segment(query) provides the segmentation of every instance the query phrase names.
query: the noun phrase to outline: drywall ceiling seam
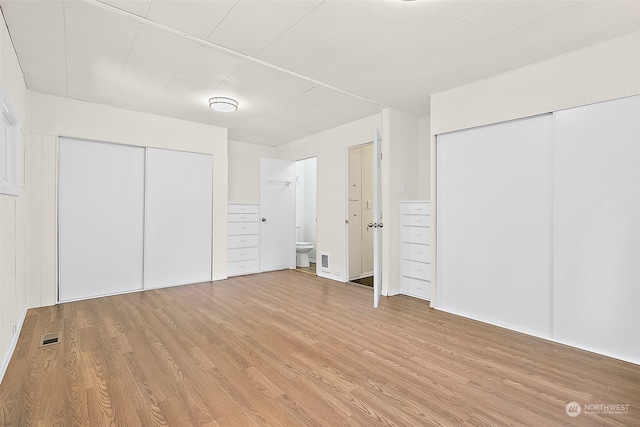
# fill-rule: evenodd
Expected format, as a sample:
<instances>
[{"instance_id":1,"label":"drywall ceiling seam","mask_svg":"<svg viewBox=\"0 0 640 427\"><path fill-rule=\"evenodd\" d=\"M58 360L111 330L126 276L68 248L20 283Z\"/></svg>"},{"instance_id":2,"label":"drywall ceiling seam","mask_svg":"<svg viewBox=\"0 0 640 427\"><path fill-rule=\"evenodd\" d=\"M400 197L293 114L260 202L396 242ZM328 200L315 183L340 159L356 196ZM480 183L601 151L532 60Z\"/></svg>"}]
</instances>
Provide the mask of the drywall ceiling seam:
<instances>
[{"instance_id":1,"label":"drywall ceiling seam","mask_svg":"<svg viewBox=\"0 0 640 427\"><path fill-rule=\"evenodd\" d=\"M329 89L357 99L377 105L383 108L388 107L385 104L356 94L320 81L259 59L233 50L211 42L183 32L165 25L134 14L104 3L102 3L97 0L81 0L84 2L125 17L138 21L140 25L148 25L157 29L179 36L197 43L237 57L275 70L289 75Z\"/></svg>"},{"instance_id":2,"label":"drywall ceiling seam","mask_svg":"<svg viewBox=\"0 0 640 427\"><path fill-rule=\"evenodd\" d=\"M68 75L69 75L68 71L69 67L68 64L69 58L67 46L66 15L66 2L61 3L61 9L63 25L63 31L64 53L64 63L65 71L64 69L65 77L65 87L64 92L67 97L69 96L69 86Z\"/></svg>"},{"instance_id":3,"label":"drywall ceiling seam","mask_svg":"<svg viewBox=\"0 0 640 427\"><path fill-rule=\"evenodd\" d=\"M120 85L120 82L129 61L130 56L137 39L138 35L140 31L140 28L137 28L134 36L128 51L127 56L123 64L122 68L118 77L116 85L115 85L109 101L109 105L113 105L113 101Z\"/></svg>"},{"instance_id":4,"label":"drywall ceiling seam","mask_svg":"<svg viewBox=\"0 0 640 427\"><path fill-rule=\"evenodd\" d=\"M15 56L22 75L22 79L26 88L28 88L28 87L25 74L20 60L18 57L17 52L13 38L4 14L4 12L1 5L0 6L0 14L2 15L2 19L7 30L9 37L13 50Z\"/></svg>"}]
</instances>

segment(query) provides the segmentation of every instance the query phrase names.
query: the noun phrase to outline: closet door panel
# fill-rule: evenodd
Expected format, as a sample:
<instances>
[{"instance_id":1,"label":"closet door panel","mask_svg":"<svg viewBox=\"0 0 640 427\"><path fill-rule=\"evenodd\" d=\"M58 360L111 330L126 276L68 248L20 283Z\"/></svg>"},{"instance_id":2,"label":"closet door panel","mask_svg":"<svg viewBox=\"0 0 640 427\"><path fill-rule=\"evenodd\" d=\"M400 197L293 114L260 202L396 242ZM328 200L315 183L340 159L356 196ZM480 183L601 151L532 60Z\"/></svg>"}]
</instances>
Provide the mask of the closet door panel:
<instances>
[{"instance_id":1,"label":"closet door panel","mask_svg":"<svg viewBox=\"0 0 640 427\"><path fill-rule=\"evenodd\" d=\"M556 142L554 154L554 324L555 338L565 343L640 364L640 166L640 96L637 96L556 112Z\"/></svg>"},{"instance_id":2,"label":"closet door panel","mask_svg":"<svg viewBox=\"0 0 640 427\"><path fill-rule=\"evenodd\" d=\"M361 147L348 149L348 190L349 200L361 200L362 182L362 151Z\"/></svg>"},{"instance_id":3,"label":"closet door panel","mask_svg":"<svg viewBox=\"0 0 640 427\"><path fill-rule=\"evenodd\" d=\"M551 258L551 166L552 115L546 115L440 135L437 140L438 160L438 239L437 243L438 277L438 306L442 309L487 322L542 336L550 336Z\"/></svg>"},{"instance_id":4,"label":"closet door panel","mask_svg":"<svg viewBox=\"0 0 640 427\"><path fill-rule=\"evenodd\" d=\"M351 200L349 203L349 224L348 229L349 237L349 278L359 278L362 274L362 231L365 226L362 221L361 204L359 200Z\"/></svg>"},{"instance_id":5,"label":"closet door panel","mask_svg":"<svg viewBox=\"0 0 640 427\"><path fill-rule=\"evenodd\" d=\"M201 282L211 280L212 242L212 156L201 154L149 148L147 152L145 237L145 288L152 288Z\"/></svg>"},{"instance_id":6,"label":"closet door panel","mask_svg":"<svg viewBox=\"0 0 640 427\"><path fill-rule=\"evenodd\" d=\"M65 138L59 140L59 301L67 301L142 289L143 281L143 228L144 206L144 148Z\"/></svg>"}]
</instances>

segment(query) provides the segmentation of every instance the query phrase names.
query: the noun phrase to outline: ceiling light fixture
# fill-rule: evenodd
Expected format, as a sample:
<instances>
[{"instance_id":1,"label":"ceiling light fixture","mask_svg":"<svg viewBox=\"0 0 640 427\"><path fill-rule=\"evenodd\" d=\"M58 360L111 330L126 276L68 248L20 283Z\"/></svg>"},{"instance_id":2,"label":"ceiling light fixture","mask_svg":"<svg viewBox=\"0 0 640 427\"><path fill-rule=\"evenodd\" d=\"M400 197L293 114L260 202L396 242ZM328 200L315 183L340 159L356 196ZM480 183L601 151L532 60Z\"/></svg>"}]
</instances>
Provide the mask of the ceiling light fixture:
<instances>
[{"instance_id":1,"label":"ceiling light fixture","mask_svg":"<svg viewBox=\"0 0 640 427\"><path fill-rule=\"evenodd\" d=\"M214 97L209 99L209 107L215 111L224 112L235 112L238 108L238 101L231 98L225 97Z\"/></svg>"}]
</instances>

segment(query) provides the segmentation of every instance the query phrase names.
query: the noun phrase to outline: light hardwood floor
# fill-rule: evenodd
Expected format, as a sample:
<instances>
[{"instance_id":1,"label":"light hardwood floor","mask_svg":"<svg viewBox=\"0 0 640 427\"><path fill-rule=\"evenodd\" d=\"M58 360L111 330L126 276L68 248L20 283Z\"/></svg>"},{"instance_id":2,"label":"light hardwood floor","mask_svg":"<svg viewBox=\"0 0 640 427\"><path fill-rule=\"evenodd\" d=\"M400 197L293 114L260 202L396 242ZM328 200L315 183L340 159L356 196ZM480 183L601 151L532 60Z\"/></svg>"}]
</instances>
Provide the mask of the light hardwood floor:
<instances>
[{"instance_id":1,"label":"light hardwood floor","mask_svg":"<svg viewBox=\"0 0 640 427\"><path fill-rule=\"evenodd\" d=\"M640 367L429 309L425 301L402 296L382 299L379 309L373 310L371 289L343 284L288 270L233 278L228 280L128 294L30 310L0 390L0 426L52 425L133 426L143 425L200 426L306 425L327 426L532 425L640 426ZM582 413L573 419L566 414L566 403L573 401L583 404L630 405L624 414ZM44 333L60 331L61 343L39 349L38 342Z\"/></svg>"}]
</instances>

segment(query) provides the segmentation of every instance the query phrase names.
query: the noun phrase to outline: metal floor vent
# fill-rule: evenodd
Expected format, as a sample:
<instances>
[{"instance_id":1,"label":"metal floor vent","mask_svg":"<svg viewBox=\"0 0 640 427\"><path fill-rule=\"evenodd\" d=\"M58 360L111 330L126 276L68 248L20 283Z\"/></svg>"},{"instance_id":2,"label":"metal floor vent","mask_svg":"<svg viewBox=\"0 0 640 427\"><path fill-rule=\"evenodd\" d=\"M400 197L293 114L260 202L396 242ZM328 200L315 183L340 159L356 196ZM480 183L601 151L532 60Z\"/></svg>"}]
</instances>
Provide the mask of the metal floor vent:
<instances>
[{"instance_id":1,"label":"metal floor vent","mask_svg":"<svg viewBox=\"0 0 640 427\"><path fill-rule=\"evenodd\" d=\"M42 338L39 347L49 346L50 345L57 344L59 341L59 333L55 332L57 333L44 334Z\"/></svg>"}]
</instances>

